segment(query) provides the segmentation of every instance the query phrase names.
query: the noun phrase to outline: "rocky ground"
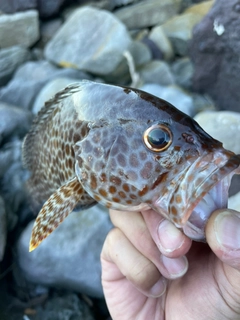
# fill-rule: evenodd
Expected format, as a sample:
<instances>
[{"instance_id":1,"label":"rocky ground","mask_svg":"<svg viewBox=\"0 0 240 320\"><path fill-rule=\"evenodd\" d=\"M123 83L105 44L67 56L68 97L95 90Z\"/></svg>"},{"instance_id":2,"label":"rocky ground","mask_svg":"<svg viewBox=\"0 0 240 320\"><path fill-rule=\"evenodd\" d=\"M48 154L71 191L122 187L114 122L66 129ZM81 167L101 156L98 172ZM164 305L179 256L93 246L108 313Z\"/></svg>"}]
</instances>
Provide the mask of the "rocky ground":
<instances>
[{"instance_id":1,"label":"rocky ground","mask_svg":"<svg viewBox=\"0 0 240 320\"><path fill-rule=\"evenodd\" d=\"M46 100L68 84L83 79L133 86L165 99L186 113L194 117L209 134L222 141L227 149L240 153L239 136L240 132L239 73L240 22L238 18L240 6L237 0L200 1L188 0L112 0L86 1L0 0L0 192L0 320L17 320L77 320L109 319L101 287L101 270L99 258L103 242L111 226L106 209L96 206L79 214L75 212L35 251L28 253L28 246L31 230L35 215L30 208L24 184L29 174L21 165L21 144L34 116L41 108ZM234 177L230 193L229 207L240 210L240 180Z\"/></svg>"}]
</instances>

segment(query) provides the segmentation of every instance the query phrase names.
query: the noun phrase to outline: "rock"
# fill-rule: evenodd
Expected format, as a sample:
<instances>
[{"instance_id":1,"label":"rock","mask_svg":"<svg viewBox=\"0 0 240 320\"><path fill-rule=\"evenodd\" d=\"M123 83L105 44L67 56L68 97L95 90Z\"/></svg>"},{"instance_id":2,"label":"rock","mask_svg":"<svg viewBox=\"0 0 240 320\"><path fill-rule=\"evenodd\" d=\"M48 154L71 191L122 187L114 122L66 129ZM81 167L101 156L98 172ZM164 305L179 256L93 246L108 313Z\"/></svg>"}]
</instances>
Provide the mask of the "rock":
<instances>
[{"instance_id":1,"label":"rock","mask_svg":"<svg viewBox=\"0 0 240 320\"><path fill-rule=\"evenodd\" d=\"M14 13L20 11L25 11L31 9L37 9L41 17L46 18L55 15L59 12L60 7L64 4L65 0L47 0L49 1L39 0L0 0L0 10L5 13Z\"/></svg>"},{"instance_id":2,"label":"rock","mask_svg":"<svg viewBox=\"0 0 240 320\"><path fill-rule=\"evenodd\" d=\"M129 35L124 25L109 12L88 7L77 9L64 24L53 38L47 45L45 51L45 55L47 59L61 66L70 66L96 74L107 74L111 72L115 69L122 59L124 51L129 47L131 40Z\"/></svg>"},{"instance_id":3,"label":"rock","mask_svg":"<svg viewBox=\"0 0 240 320\"><path fill-rule=\"evenodd\" d=\"M0 263L3 259L5 250L7 234L7 218L4 201L2 197L0 195Z\"/></svg>"},{"instance_id":4,"label":"rock","mask_svg":"<svg viewBox=\"0 0 240 320\"><path fill-rule=\"evenodd\" d=\"M38 43L38 47L44 48L45 46L52 38L60 28L62 25L62 19L58 18L54 18L56 19L46 20L48 21L43 21L40 26L40 32L41 36L40 43Z\"/></svg>"},{"instance_id":5,"label":"rock","mask_svg":"<svg viewBox=\"0 0 240 320\"><path fill-rule=\"evenodd\" d=\"M129 47L129 51L133 58L134 62L137 67L145 64L151 61L151 53L148 47L143 43L139 41L133 41Z\"/></svg>"},{"instance_id":6,"label":"rock","mask_svg":"<svg viewBox=\"0 0 240 320\"><path fill-rule=\"evenodd\" d=\"M0 172L1 190L1 194L5 201L5 207L7 214L7 224L8 230L12 231L16 226L17 222L21 219L24 214L29 216L29 205L26 200L25 188L23 187L23 183L25 182L29 175L27 171L23 169L21 161L22 141L18 139L14 139L13 141L4 144L4 145L0 150ZM0 229L0 238L2 234ZM1 221L0 223L0 228L1 230ZM0 240L0 247L2 241Z\"/></svg>"},{"instance_id":7,"label":"rock","mask_svg":"<svg viewBox=\"0 0 240 320\"><path fill-rule=\"evenodd\" d=\"M231 209L235 210L239 212L240 212L240 192L237 193L229 198L228 203L228 208Z\"/></svg>"},{"instance_id":8,"label":"rock","mask_svg":"<svg viewBox=\"0 0 240 320\"><path fill-rule=\"evenodd\" d=\"M17 135L21 137L26 134L29 129L30 125L32 121L32 116L31 112L24 110L23 110L19 108L2 102L0 102L0 120L1 118L0 125L0 142L1 144L2 140L7 138L11 135Z\"/></svg>"},{"instance_id":9,"label":"rock","mask_svg":"<svg viewBox=\"0 0 240 320\"><path fill-rule=\"evenodd\" d=\"M162 86L155 84L151 83L153 84L147 84L143 85L140 89L154 95L167 101L180 110L185 113L191 116L192 116L196 113L195 108L192 97L180 88L176 86Z\"/></svg>"},{"instance_id":10,"label":"rock","mask_svg":"<svg viewBox=\"0 0 240 320\"><path fill-rule=\"evenodd\" d=\"M225 148L234 152L237 154L240 154L240 146L239 142L240 130L240 113L235 112L221 111L215 112L217 111L211 111L207 112L202 112L196 115L195 119L203 128L207 132L214 138L222 142Z\"/></svg>"},{"instance_id":11,"label":"rock","mask_svg":"<svg viewBox=\"0 0 240 320\"><path fill-rule=\"evenodd\" d=\"M34 320L54 320L52 319L61 320L94 320L91 310L87 303L82 300L80 300L77 294L71 293L66 293L58 294L56 291L52 297L48 298L43 306L36 306L36 315L34 316Z\"/></svg>"},{"instance_id":12,"label":"rock","mask_svg":"<svg viewBox=\"0 0 240 320\"><path fill-rule=\"evenodd\" d=\"M8 47L10 48L1 49L0 52L0 86L4 86L11 78L16 69L23 63L29 60L30 60L31 56L30 52L26 49L19 46Z\"/></svg>"},{"instance_id":13,"label":"rock","mask_svg":"<svg viewBox=\"0 0 240 320\"><path fill-rule=\"evenodd\" d=\"M157 26L153 28L152 27L151 33L150 31L149 37L159 48L163 54L164 60L170 60L172 59L174 55L173 50L171 43L167 37L166 36L161 26Z\"/></svg>"},{"instance_id":14,"label":"rock","mask_svg":"<svg viewBox=\"0 0 240 320\"><path fill-rule=\"evenodd\" d=\"M113 8L121 6L123 6L127 5L131 3L137 2L139 0L110 0L111 5Z\"/></svg>"},{"instance_id":15,"label":"rock","mask_svg":"<svg viewBox=\"0 0 240 320\"><path fill-rule=\"evenodd\" d=\"M21 213L20 208L25 205L30 206L26 203L27 197L26 191L23 185L29 176L29 172L24 169L22 163L21 155L22 145L22 141L16 140L4 146L3 152L0 153L0 161L3 161L4 157L8 157L10 162L5 166L6 170L3 175L1 183L2 191L2 195L4 198L6 207L11 214L17 213L19 217ZM15 222L13 217L12 225Z\"/></svg>"},{"instance_id":16,"label":"rock","mask_svg":"<svg viewBox=\"0 0 240 320\"><path fill-rule=\"evenodd\" d=\"M181 0L161 0L163 1L155 0L145 0L135 4L127 6L115 11L115 15L126 25L128 29L134 29L148 27L163 23L173 16L179 12L181 4Z\"/></svg>"},{"instance_id":17,"label":"rock","mask_svg":"<svg viewBox=\"0 0 240 320\"><path fill-rule=\"evenodd\" d=\"M214 103L212 99L207 95L203 95L196 93L191 93L191 95L193 99L195 107L195 114L205 111L216 111L216 108Z\"/></svg>"},{"instance_id":18,"label":"rock","mask_svg":"<svg viewBox=\"0 0 240 320\"><path fill-rule=\"evenodd\" d=\"M124 54L122 61L119 64L115 69L114 71L104 77L104 80L109 83L113 83L125 85L129 85L130 81L131 81L130 70L134 63L134 70L136 67L140 67L147 63L151 61L151 53L148 47L143 43L135 40L130 45L128 49ZM132 61L133 63L129 63L129 56Z\"/></svg>"},{"instance_id":19,"label":"rock","mask_svg":"<svg viewBox=\"0 0 240 320\"><path fill-rule=\"evenodd\" d=\"M4 48L13 46L17 45L21 45L23 47L27 48L34 44L39 38L39 33L38 12L35 10L31 10L27 11L13 14L4 14L0 15L0 48Z\"/></svg>"},{"instance_id":20,"label":"rock","mask_svg":"<svg viewBox=\"0 0 240 320\"><path fill-rule=\"evenodd\" d=\"M160 49L158 45L151 39L147 36L145 36L141 41L148 47L151 53L152 60L162 60L164 59L164 55L162 51Z\"/></svg>"},{"instance_id":21,"label":"rock","mask_svg":"<svg viewBox=\"0 0 240 320\"><path fill-rule=\"evenodd\" d=\"M184 11L184 13L194 13L199 14L203 17L207 14L213 5L215 0L201 1L201 2L197 4L191 6Z\"/></svg>"},{"instance_id":22,"label":"rock","mask_svg":"<svg viewBox=\"0 0 240 320\"><path fill-rule=\"evenodd\" d=\"M174 80L169 67L167 63L163 61L160 61L156 60L150 62L142 67L142 68L138 70L141 78L142 79L144 83L154 83L167 86L168 85L174 84Z\"/></svg>"},{"instance_id":23,"label":"rock","mask_svg":"<svg viewBox=\"0 0 240 320\"><path fill-rule=\"evenodd\" d=\"M193 85L195 90L201 93L205 92L209 94L220 108L228 110L239 111L240 89L240 66L239 62L240 42L238 35L240 32L240 22L239 17L240 7L238 2L234 0L225 1L219 0L214 2L213 6L207 15L203 19L194 29L190 49L190 55L194 65Z\"/></svg>"},{"instance_id":24,"label":"rock","mask_svg":"<svg viewBox=\"0 0 240 320\"><path fill-rule=\"evenodd\" d=\"M181 12L183 12L187 8L193 5L193 0L182 0L181 8Z\"/></svg>"},{"instance_id":25,"label":"rock","mask_svg":"<svg viewBox=\"0 0 240 320\"><path fill-rule=\"evenodd\" d=\"M5 144L0 150L0 179L2 179L4 175L12 164L15 162L21 161L21 153L22 141L16 139L16 140L13 141Z\"/></svg>"},{"instance_id":26,"label":"rock","mask_svg":"<svg viewBox=\"0 0 240 320\"><path fill-rule=\"evenodd\" d=\"M200 14L192 13L186 13L174 17L162 25L162 28L164 32L171 42L174 49L175 53L181 56L183 56L187 55L188 48L188 44L192 37L192 30L195 25L199 22L201 21L202 17Z\"/></svg>"},{"instance_id":27,"label":"rock","mask_svg":"<svg viewBox=\"0 0 240 320\"><path fill-rule=\"evenodd\" d=\"M186 89L191 89L192 85L192 79L194 70L193 69L193 65L191 61L188 57L184 57L176 60L173 63L171 67L171 70L174 77L176 83L180 86Z\"/></svg>"},{"instance_id":28,"label":"rock","mask_svg":"<svg viewBox=\"0 0 240 320\"><path fill-rule=\"evenodd\" d=\"M75 80L70 78L57 78L53 80L48 82L41 90L38 94L34 102L32 111L33 111L34 114L37 114L44 105L46 101L47 101L51 98L58 92L62 89L64 88L71 83L75 82L79 82L78 81L76 78Z\"/></svg>"},{"instance_id":29,"label":"rock","mask_svg":"<svg viewBox=\"0 0 240 320\"><path fill-rule=\"evenodd\" d=\"M8 85L0 89L0 100L10 104L17 105L25 109L31 109L36 96L43 86L49 81L55 78L60 77L67 77L80 80L83 79L91 79L91 77L85 73L81 71L69 68L58 68L51 64L43 60L41 61L27 62L20 67L16 72L12 80L8 84Z\"/></svg>"},{"instance_id":30,"label":"rock","mask_svg":"<svg viewBox=\"0 0 240 320\"><path fill-rule=\"evenodd\" d=\"M0 11L4 12L5 13L14 13L18 11L23 11L31 9L35 9L37 6L37 0L23 0L25 1L19 0L13 0L9 1L4 0L0 0Z\"/></svg>"},{"instance_id":31,"label":"rock","mask_svg":"<svg viewBox=\"0 0 240 320\"><path fill-rule=\"evenodd\" d=\"M18 262L25 276L29 281L49 286L55 286L69 289L95 297L102 297L103 295L101 284L101 277L100 254L103 242L107 234L112 227L106 209L98 205L81 212L72 212L68 218L45 240L41 244L37 249L30 253L28 247L33 223L30 223L24 231L19 239L17 247L18 257Z\"/></svg>"},{"instance_id":32,"label":"rock","mask_svg":"<svg viewBox=\"0 0 240 320\"><path fill-rule=\"evenodd\" d=\"M38 5L38 9L40 16L46 18L57 14L60 8L65 1L66 0L49 0L47 1L43 0L39 0L37 1Z\"/></svg>"}]
</instances>

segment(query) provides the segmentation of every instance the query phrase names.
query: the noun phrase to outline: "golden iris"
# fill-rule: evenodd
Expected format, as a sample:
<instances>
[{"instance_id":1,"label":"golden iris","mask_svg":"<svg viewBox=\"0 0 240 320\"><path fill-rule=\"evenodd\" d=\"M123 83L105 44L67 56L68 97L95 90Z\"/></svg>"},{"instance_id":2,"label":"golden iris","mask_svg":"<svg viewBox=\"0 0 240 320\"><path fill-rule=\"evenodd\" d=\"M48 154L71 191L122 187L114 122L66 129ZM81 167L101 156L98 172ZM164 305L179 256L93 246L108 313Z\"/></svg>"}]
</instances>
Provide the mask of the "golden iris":
<instances>
[{"instance_id":1,"label":"golden iris","mask_svg":"<svg viewBox=\"0 0 240 320\"><path fill-rule=\"evenodd\" d=\"M165 150L171 145L172 141L172 134L170 130L166 125L162 124L155 124L147 129L144 133L143 135L143 139L146 146L151 150L156 152L160 152Z\"/></svg>"}]
</instances>

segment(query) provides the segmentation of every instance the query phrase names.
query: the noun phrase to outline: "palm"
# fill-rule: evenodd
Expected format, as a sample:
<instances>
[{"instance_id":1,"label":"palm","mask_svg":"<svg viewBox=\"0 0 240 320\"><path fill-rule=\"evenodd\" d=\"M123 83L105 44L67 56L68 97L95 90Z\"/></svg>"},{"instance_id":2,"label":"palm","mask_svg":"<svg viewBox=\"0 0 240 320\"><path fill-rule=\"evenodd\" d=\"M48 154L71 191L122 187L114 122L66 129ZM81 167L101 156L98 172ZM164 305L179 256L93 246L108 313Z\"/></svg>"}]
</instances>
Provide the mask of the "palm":
<instances>
[{"instance_id":1,"label":"palm","mask_svg":"<svg viewBox=\"0 0 240 320\"><path fill-rule=\"evenodd\" d=\"M109 278L110 282L105 287L105 293L110 310L114 310L113 315L113 319L129 320L134 319L144 320L147 319L167 320L214 319L239 319L239 303L235 302L239 300L239 295L233 290L226 273L225 268L230 268L222 263L213 253L207 244L198 243L194 243L187 255L189 263L189 270L183 277L176 280L168 281L167 289L164 295L159 298L150 298L139 292L120 272L114 264L102 265L108 268L108 275L111 275L110 267L115 277L115 280ZM238 272L231 268L232 272L231 277Z\"/></svg>"}]
</instances>

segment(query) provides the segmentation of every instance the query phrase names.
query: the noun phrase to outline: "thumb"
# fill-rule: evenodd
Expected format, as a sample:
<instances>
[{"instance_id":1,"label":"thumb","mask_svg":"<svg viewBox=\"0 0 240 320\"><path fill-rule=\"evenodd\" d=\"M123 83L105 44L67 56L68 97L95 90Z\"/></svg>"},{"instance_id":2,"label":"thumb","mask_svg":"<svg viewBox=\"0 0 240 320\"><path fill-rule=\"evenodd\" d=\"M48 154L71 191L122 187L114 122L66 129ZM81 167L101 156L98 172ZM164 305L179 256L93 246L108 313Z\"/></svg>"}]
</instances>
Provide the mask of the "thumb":
<instances>
[{"instance_id":1,"label":"thumb","mask_svg":"<svg viewBox=\"0 0 240 320\"><path fill-rule=\"evenodd\" d=\"M227 265L240 271L240 213L236 211L228 209L222 209L214 212L211 216L207 224L206 229L206 238L209 245L213 251L221 261L227 264Z\"/></svg>"}]
</instances>

